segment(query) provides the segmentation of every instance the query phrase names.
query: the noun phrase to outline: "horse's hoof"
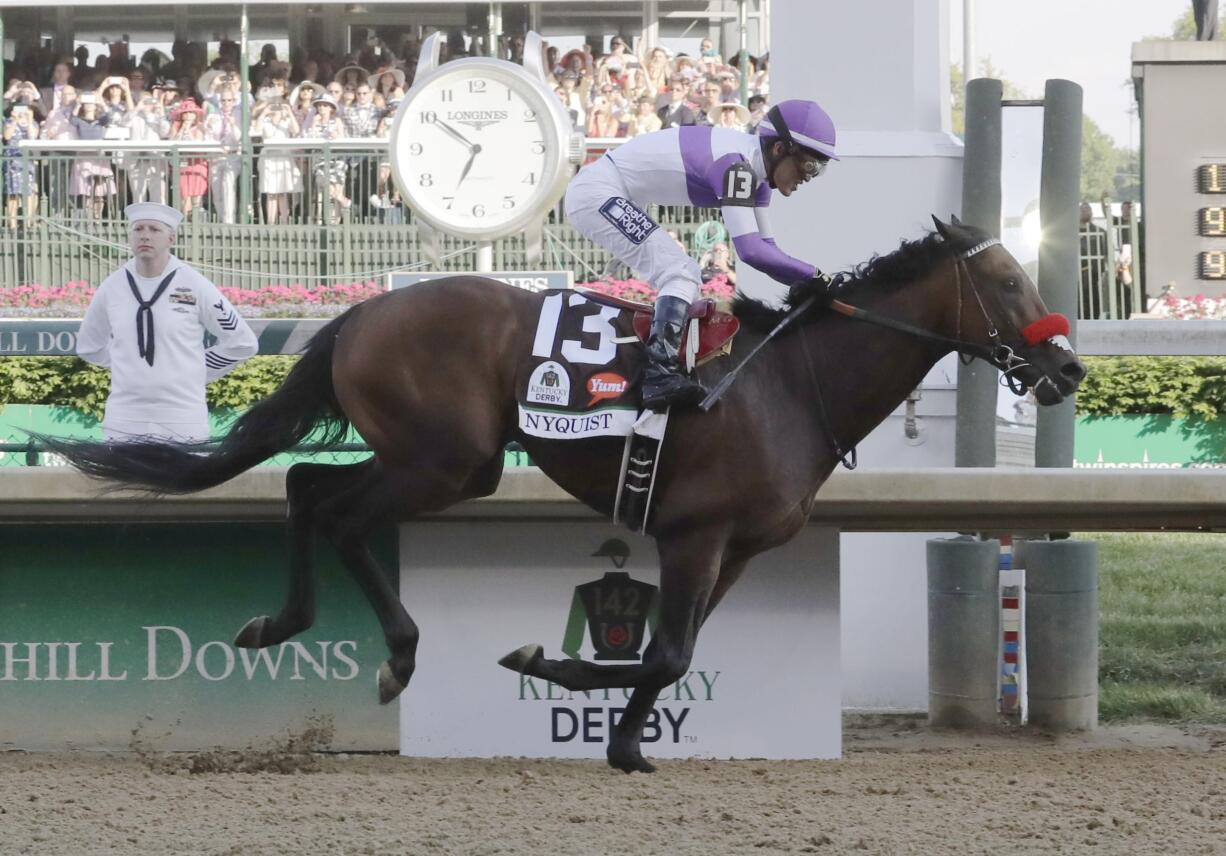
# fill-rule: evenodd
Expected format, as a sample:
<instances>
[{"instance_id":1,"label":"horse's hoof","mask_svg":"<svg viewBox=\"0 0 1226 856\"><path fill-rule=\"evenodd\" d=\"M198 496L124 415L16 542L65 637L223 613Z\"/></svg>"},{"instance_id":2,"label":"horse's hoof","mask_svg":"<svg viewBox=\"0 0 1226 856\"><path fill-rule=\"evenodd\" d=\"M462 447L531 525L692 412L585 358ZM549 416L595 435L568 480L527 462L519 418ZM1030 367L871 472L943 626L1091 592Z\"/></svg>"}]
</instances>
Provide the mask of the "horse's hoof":
<instances>
[{"instance_id":1,"label":"horse's hoof","mask_svg":"<svg viewBox=\"0 0 1226 856\"><path fill-rule=\"evenodd\" d=\"M543 657L543 647L538 644L529 644L519 648L500 659L497 664L523 675L528 667L534 660Z\"/></svg>"},{"instance_id":2,"label":"horse's hoof","mask_svg":"<svg viewBox=\"0 0 1226 856\"><path fill-rule=\"evenodd\" d=\"M611 746L607 753L608 764L612 767L628 774L636 772L645 773L652 773L656 772L656 767L645 759L639 752L627 753L615 752Z\"/></svg>"},{"instance_id":3,"label":"horse's hoof","mask_svg":"<svg viewBox=\"0 0 1226 856\"><path fill-rule=\"evenodd\" d=\"M253 649L264 647L261 642L264 630L270 620L268 616L260 616L252 619L240 629L233 642L235 647Z\"/></svg>"},{"instance_id":4,"label":"horse's hoof","mask_svg":"<svg viewBox=\"0 0 1226 856\"><path fill-rule=\"evenodd\" d=\"M380 704L386 705L400 695L408 684L399 680L395 675L388 661L384 661L379 668L377 680Z\"/></svg>"}]
</instances>

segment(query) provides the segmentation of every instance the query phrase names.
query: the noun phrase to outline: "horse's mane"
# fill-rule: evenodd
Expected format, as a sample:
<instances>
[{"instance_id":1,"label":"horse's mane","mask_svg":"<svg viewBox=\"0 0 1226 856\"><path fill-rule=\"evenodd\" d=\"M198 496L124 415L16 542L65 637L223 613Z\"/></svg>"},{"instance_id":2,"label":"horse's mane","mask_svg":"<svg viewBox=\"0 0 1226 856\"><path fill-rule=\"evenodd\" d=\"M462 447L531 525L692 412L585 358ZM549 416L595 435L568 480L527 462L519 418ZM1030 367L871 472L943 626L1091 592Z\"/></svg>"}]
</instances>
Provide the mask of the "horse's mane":
<instances>
[{"instance_id":1,"label":"horse's mane","mask_svg":"<svg viewBox=\"0 0 1226 856\"><path fill-rule=\"evenodd\" d=\"M893 290L902 287L926 276L940 262L954 252L968 249L990 237L986 232L960 223L953 240L946 240L934 231L919 239L902 242L898 250L885 255L876 254L870 259L839 275L839 296L853 297L861 289ZM733 310L744 329L760 332L769 332L793 309L803 303L813 293L813 288L803 283L791 288L781 309L742 295L736 298ZM784 333L829 314L819 303L807 311L797 321L785 329Z\"/></svg>"}]
</instances>

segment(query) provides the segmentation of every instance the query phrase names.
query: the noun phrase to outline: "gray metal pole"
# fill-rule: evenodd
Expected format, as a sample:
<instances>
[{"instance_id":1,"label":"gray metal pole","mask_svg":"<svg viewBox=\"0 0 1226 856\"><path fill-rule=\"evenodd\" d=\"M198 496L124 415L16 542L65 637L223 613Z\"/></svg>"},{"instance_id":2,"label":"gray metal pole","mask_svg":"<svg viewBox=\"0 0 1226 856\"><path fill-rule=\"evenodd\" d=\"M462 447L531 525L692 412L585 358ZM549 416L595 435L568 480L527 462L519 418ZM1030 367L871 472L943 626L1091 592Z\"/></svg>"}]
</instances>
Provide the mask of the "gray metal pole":
<instances>
[{"instance_id":1,"label":"gray metal pole","mask_svg":"<svg viewBox=\"0 0 1226 856\"><path fill-rule=\"evenodd\" d=\"M239 65L241 85L239 100L240 107L241 163L238 179L238 203L239 209L237 222L247 224L251 222L250 210L251 202L251 178L253 174L253 150L250 129L250 118L251 108L249 103L250 85L248 52L249 24L248 8L245 3L241 8L240 31L240 61Z\"/></svg>"},{"instance_id":2,"label":"gray metal pole","mask_svg":"<svg viewBox=\"0 0 1226 856\"><path fill-rule=\"evenodd\" d=\"M976 55L975 36L976 32L975 17L975 0L964 0L963 5L963 66L964 84L969 82L974 78L976 71Z\"/></svg>"},{"instance_id":3,"label":"gray metal pole","mask_svg":"<svg viewBox=\"0 0 1226 856\"><path fill-rule=\"evenodd\" d=\"M1093 730L1097 724L1098 680L1098 558L1096 542L1069 540L1029 541L1026 545L1026 618L1025 623L1029 721L1036 726L1058 731Z\"/></svg>"},{"instance_id":4,"label":"gray metal pole","mask_svg":"<svg viewBox=\"0 0 1226 856\"><path fill-rule=\"evenodd\" d=\"M998 721L997 688L1000 611L999 588L999 540L980 541L963 537L952 539L935 539L927 542L929 686L929 723L939 727L969 728L995 725Z\"/></svg>"},{"instance_id":5,"label":"gray metal pole","mask_svg":"<svg viewBox=\"0 0 1226 856\"><path fill-rule=\"evenodd\" d=\"M739 97L741 105L747 105L749 96L749 85L748 52L747 48L748 38L747 9L747 0L738 0L737 14L738 40L739 49L738 54L738 68L740 79Z\"/></svg>"},{"instance_id":6,"label":"gray metal pole","mask_svg":"<svg viewBox=\"0 0 1226 856\"><path fill-rule=\"evenodd\" d=\"M1002 142L1001 119L1002 82L998 80L985 78L969 81L966 94L962 210L964 221L999 238L1002 206L1001 173ZM999 371L980 359L967 364L960 364L958 371L955 464L960 467L994 467L996 463L995 420Z\"/></svg>"},{"instance_id":7,"label":"gray metal pole","mask_svg":"<svg viewBox=\"0 0 1226 856\"><path fill-rule=\"evenodd\" d=\"M1041 173L1040 213L1043 235L1039 251L1039 292L1050 312L1065 314L1071 323L1070 342L1076 346L1077 293L1079 282L1079 198L1082 131L1082 89L1078 84L1064 80L1048 80L1045 87L1044 131ZM1036 434L1036 467L1070 467L1073 463L1075 406L1071 396L1062 403L1038 409Z\"/></svg>"},{"instance_id":8,"label":"gray metal pole","mask_svg":"<svg viewBox=\"0 0 1226 856\"><path fill-rule=\"evenodd\" d=\"M1 115L7 106L4 100L3 95L7 87L4 77L3 58L0 56L0 113ZM0 49L2 49L4 42L4 22L3 13L0 11Z\"/></svg>"}]
</instances>

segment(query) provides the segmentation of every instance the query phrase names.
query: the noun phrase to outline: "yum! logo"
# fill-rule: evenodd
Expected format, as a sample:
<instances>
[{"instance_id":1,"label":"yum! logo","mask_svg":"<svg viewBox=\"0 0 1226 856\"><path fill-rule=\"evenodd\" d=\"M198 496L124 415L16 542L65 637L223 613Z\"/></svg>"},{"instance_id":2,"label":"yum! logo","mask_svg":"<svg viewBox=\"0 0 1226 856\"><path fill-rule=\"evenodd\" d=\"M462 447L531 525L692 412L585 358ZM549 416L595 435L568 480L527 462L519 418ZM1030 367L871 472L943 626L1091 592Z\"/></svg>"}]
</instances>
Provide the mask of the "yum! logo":
<instances>
[{"instance_id":1,"label":"yum! logo","mask_svg":"<svg viewBox=\"0 0 1226 856\"><path fill-rule=\"evenodd\" d=\"M611 372L600 372L589 378L586 385L588 393L591 397L587 405L589 407L601 400L617 398L627 391L630 383L621 375Z\"/></svg>"}]
</instances>

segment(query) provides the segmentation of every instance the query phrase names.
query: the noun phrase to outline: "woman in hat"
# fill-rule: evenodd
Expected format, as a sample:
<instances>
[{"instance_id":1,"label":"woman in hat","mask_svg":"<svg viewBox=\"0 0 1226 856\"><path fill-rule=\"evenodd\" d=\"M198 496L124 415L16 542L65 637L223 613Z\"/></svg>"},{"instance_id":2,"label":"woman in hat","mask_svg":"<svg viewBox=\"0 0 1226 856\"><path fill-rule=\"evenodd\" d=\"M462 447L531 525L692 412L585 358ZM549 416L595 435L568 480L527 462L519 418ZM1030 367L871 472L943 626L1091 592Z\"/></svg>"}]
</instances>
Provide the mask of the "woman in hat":
<instances>
[{"instance_id":1,"label":"woman in hat","mask_svg":"<svg viewBox=\"0 0 1226 856\"><path fill-rule=\"evenodd\" d=\"M724 102L716 105L714 109L715 114L713 123L714 127L725 128L740 131L746 131L751 119L751 115L748 109L739 103Z\"/></svg>"},{"instance_id":2,"label":"woman in hat","mask_svg":"<svg viewBox=\"0 0 1226 856\"><path fill-rule=\"evenodd\" d=\"M314 99L325 92L324 88L318 84L304 80L295 87L290 96L289 101L294 118L300 129L300 133L304 133L314 115L314 110L312 106Z\"/></svg>"},{"instance_id":3,"label":"woman in hat","mask_svg":"<svg viewBox=\"0 0 1226 856\"><path fill-rule=\"evenodd\" d=\"M7 195L7 208L9 228L16 231L18 207L24 199L26 216L30 215L37 210L37 187L36 183L37 161L24 156L17 143L27 139L38 139L39 127L34 118L32 107L27 103L15 103L9 109L9 114L3 125L4 188Z\"/></svg>"},{"instance_id":4,"label":"woman in hat","mask_svg":"<svg viewBox=\"0 0 1226 856\"><path fill-rule=\"evenodd\" d=\"M654 95L664 94L668 91L669 79L671 72L670 62L667 50L662 47L655 47L651 52L647 61L645 71Z\"/></svg>"},{"instance_id":5,"label":"woman in hat","mask_svg":"<svg viewBox=\"0 0 1226 856\"><path fill-rule=\"evenodd\" d=\"M113 76L105 79L102 84L98 87L97 94L103 110L110 118L110 122L114 123L121 119L134 109L134 103L127 78L120 76Z\"/></svg>"},{"instance_id":6,"label":"woman in hat","mask_svg":"<svg viewBox=\"0 0 1226 856\"><path fill-rule=\"evenodd\" d=\"M359 84L366 83L369 77L369 73L363 66L352 64L343 67L337 71L334 77L335 81L340 83L344 87L352 87L356 88Z\"/></svg>"},{"instance_id":7,"label":"woman in hat","mask_svg":"<svg viewBox=\"0 0 1226 856\"><path fill-rule=\"evenodd\" d=\"M600 95L593 98L591 109L588 115L586 131L587 137L598 138L614 138L625 135L622 130L619 118L614 112L610 89L610 93Z\"/></svg>"},{"instance_id":8,"label":"woman in hat","mask_svg":"<svg viewBox=\"0 0 1226 856\"><path fill-rule=\"evenodd\" d=\"M656 98L650 94L643 94L635 102L635 112L628 122L627 136L633 137L659 130L662 126L662 122L656 111Z\"/></svg>"},{"instance_id":9,"label":"woman in hat","mask_svg":"<svg viewBox=\"0 0 1226 856\"><path fill-rule=\"evenodd\" d=\"M279 222L289 223L292 203L289 195L301 193L302 185L301 171L297 160L283 149L265 148L258 157L259 191L265 195L266 224L275 224ZM258 104L252 126L252 133L261 137L264 143L299 137L301 130L288 103L279 99Z\"/></svg>"},{"instance_id":10,"label":"woman in hat","mask_svg":"<svg viewBox=\"0 0 1226 856\"><path fill-rule=\"evenodd\" d=\"M206 158L194 157L182 162L180 170L180 185L179 189L183 214L188 217L194 208L198 208L200 199L208 190L208 162ZM171 116L172 127L169 139L178 142L201 142L204 138L203 124L204 112L193 99L185 99L176 108Z\"/></svg>"},{"instance_id":11,"label":"woman in hat","mask_svg":"<svg viewBox=\"0 0 1226 856\"><path fill-rule=\"evenodd\" d=\"M374 73L376 93L381 96L384 106L394 99L394 93L399 89L401 98L404 90L405 78L404 72L398 68L388 68Z\"/></svg>"},{"instance_id":12,"label":"woman in hat","mask_svg":"<svg viewBox=\"0 0 1226 856\"><path fill-rule=\"evenodd\" d=\"M326 184L332 204L331 218L335 220L340 210L347 210L352 203L345 193L344 188L348 165L344 158L333 155L326 157L319 155L312 171L317 185L321 190ZM337 101L329 94L322 94L315 99L313 103L316 115L309 128L302 135L308 138L326 140L346 137L346 128L337 115Z\"/></svg>"},{"instance_id":13,"label":"woman in hat","mask_svg":"<svg viewBox=\"0 0 1226 856\"><path fill-rule=\"evenodd\" d=\"M110 160L105 158L79 158L74 163L70 179L70 195L89 200L89 210L94 218L101 218L107 198L116 195L116 185ZM73 115L70 121L78 140L103 140L110 117L102 111L97 95L91 91L80 95L74 107Z\"/></svg>"}]
</instances>

